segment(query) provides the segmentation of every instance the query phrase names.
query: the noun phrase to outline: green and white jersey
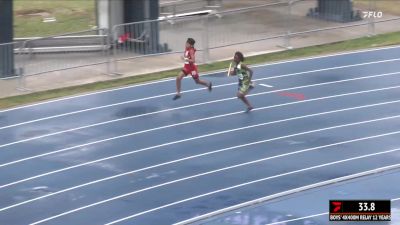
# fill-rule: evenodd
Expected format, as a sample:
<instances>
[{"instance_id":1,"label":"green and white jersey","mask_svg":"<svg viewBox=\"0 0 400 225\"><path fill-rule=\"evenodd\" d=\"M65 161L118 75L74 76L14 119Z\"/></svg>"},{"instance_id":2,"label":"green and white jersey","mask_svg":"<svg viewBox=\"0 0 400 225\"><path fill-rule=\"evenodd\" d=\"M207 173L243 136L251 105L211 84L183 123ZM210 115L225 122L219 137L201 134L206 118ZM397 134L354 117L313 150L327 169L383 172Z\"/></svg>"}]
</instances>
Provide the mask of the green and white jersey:
<instances>
[{"instance_id":1,"label":"green and white jersey","mask_svg":"<svg viewBox=\"0 0 400 225\"><path fill-rule=\"evenodd\" d=\"M245 80L249 80L250 79L250 75L248 73L245 69L242 69L242 65L241 62L235 66L235 70L236 74L237 75L239 80L241 81Z\"/></svg>"}]
</instances>

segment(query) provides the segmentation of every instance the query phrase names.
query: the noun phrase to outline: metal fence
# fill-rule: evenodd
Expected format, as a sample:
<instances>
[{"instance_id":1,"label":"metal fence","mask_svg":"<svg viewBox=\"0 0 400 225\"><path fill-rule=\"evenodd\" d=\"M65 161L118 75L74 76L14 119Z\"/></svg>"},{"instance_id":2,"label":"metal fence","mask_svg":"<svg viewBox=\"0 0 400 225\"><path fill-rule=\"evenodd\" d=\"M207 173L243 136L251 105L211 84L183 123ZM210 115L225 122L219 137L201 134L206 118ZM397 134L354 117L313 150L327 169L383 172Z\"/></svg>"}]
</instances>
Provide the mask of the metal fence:
<instances>
[{"instance_id":1,"label":"metal fence","mask_svg":"<svg viewBox=\"0 0 400 225\"><path fill-rule=\"evenodd\" d=\"M97 29L95 30L90 30L65 34L61 36L53 36L34 39L24 41L22 45L22 54L27 56L27 59L24 63L24 75L33 75L42 73L79 67L106 63L109 58L109 50L110 46L107 29ZM61 57L57 55L61 53Z\"/></svg>"},{"instance_id":2,"label":"metal fence","mask_svg":"<svg viewBox=\"0 0 400 225\"><path fill-rule=\"evenodd\" d=\"M200 0L202 1L196 0L167 0L165 1L161 0L160 3L160 15L165 16L176 16L176 15L189 12L205 10L210 9L217 9L215 8L221 9L222 5L222 0Z\"/></svg>"},{"instance_id":3,"label":"metal fence","mask_svg":"<svg viewBox=\"0 0 400 225\"><path fill-rule=\"evenodd\" d=\"M20 42L18 48L14 48L14 52L16 59L15 61L17 64L16 68L19 68L18 79L18 90L29 90L26 86L26 78L29 76L58 71L95 65L103 65L105 73L109 73L110 69L109 67L111 58L110 53L111 46L109 40L109 34L107 29L94 29L84 31L62 34L64 35L53 36L30 39Z\"/></svg>"},{"instance_id":4,"label":"metal fence","mask_svg":"<svg viewBox=\"0 0 400 225\"><path fill-rule=\"evenodd\" d=\"M301 47L334 42L400 30L400 13L387 7L383 0L375 0L353 1L352 5L343 5L339 7L334 4L322 5L316 0L223 1L217 0L220 7L209 10L205 13L165 16L154 20L116 25L111 29L97 29L23 41L22 44L12 43L0 45L0 54L11 54L6 48L14 48L15 69L21 68L20 78L32 75L92 65L102 65L104 73L110 74L154 72L173 67L177 67L181 64L178 55L183 52L186 39L190 36L196 40L196 47L198 49L197 60L201 64L231 58L234 51L239 50L247 55L278 50L283 48ZM324 13L323 7L330 8L331 14ZM1 57L10 57L5 55Z\"/></svg>"},{"instance_id":5,"label":"metal fence","mask_svg":"<svg viewBox=\"0 0 400 225\"><path fill-rule=\"evenodd\" d=\"M114 50L113 61L116 66L118 61L130 59L134 60L141 57L182 53L187 36L196 39L196 46L200 53L200 64L228 58L237 49L249 54L262 51L277 50L277 46L288 48L335 42L387 32L399 31L400 16L379 11L376 0L367 0L359 4L351 5L319 5L318 0L270 0L265 4L261 4L235 9L220 11L213 11L205 15L181 17L169 17L157 20L118 25L113 28L113 40L119 39L119 46ZM373 16L363 18L366 12L381 12L381 17ZM322 7L330 8L330 14L323 12Z\"/></svg>"}]
</instances>

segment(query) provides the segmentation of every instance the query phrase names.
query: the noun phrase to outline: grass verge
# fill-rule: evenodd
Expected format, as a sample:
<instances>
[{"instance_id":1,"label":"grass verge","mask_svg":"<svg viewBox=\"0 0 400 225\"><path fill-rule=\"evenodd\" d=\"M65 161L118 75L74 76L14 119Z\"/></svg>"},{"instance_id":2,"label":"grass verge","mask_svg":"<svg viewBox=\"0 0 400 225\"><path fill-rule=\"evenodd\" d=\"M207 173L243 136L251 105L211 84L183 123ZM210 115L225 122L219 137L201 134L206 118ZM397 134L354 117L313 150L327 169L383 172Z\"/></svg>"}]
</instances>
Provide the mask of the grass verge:
<instances>
[{"instance_id":1,"label":"grass verge","mask_svg":"<svg viewBox=\"0 0 400 225\"><path fill-rule=\"evenodd\" d=\"M328 54L354 50L394 45L400 44L400 32L396 32L386 34L378 35L371 37L367 37L329 44L302 48L255 56L248 57L245 62L248 64L254 64L267 63L290 59ZM0 99L0 108L3 109L36 102L57 98L90 92L118 87L140 83L172 77L175 77L178 73L180 69L176 69L166 71L129 77L108 81L98 82L77 86L28 94L24 95L9 97ZM199 66L199 71L203 73L205 72L223 69L227 69L228 61L223 61Z\"/></svg>"},{"instance_id":2,"label":"grass verge","mask_svg":"<svg viewBox=\"0 0 400 225\"><path fill-rule=\"evenodd\" d=\"M14 0L14 37L41 37L64 33L74 32L92 29L96 23L95 0ZM43 18L55 17L57 21L56 22L44 23Z\"/></svg>"}]
</instances>

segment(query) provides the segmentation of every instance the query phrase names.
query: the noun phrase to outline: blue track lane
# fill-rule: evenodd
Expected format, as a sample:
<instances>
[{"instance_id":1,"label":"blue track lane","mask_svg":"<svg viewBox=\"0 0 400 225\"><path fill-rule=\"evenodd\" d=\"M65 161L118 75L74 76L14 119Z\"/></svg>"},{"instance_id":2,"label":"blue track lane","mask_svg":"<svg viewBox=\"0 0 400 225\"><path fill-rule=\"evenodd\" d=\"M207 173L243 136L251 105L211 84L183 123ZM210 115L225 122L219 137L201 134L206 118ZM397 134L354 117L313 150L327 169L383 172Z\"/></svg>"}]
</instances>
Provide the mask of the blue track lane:
<instances>
[{"instance_id":1,"label":"blue track lane","mask_svg":"<svg viewBox=\"0 0 400 225\"><path fill-rule=\"evenodd\" d=\"M223 73L204 76L216 86L211 94L188 79L183 80L183 88L187 91L179 101L172 101L174 90L174 79L66 99L0 112L0 224L29 224L43 220L43 224L68 225L103 224L123 219L119 224L168 225L200 215L265 196L324 181L369 170L400 163L400 96L400 48L384 49L288 62L254 67L256 83L274 86L269 88L259 85L250 93L249 99L256 108L250 113L244 113L245 106L234 97L237 88L236 79L224 77ZM394 191L384 198L400 198L400 190ZM316 210L299 213L298 217L320 213ZM302 94L305 100L292 99L291 94ZM370 198L382 198L378 192ZM354 185L364 182L356 180Z\"/></svg>"}]
</instances>

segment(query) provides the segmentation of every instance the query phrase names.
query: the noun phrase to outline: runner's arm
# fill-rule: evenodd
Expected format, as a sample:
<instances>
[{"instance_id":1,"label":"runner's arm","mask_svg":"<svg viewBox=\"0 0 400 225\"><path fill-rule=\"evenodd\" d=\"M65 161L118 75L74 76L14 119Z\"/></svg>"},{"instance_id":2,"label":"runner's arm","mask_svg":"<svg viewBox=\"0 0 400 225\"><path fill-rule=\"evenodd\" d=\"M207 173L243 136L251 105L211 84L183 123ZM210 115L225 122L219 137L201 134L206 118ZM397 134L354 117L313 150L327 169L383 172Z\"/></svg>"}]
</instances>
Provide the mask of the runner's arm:
<instances>
[{"instance_id":1,"label":"runner's arm","mask_svg":"<svg viewBox=\"0 0 400 225\"><path fill-rule=\"evenodd\" d=\"M191 50L189 51L190 57L189 61L188 59L189 63L195 63L195 51L193 50Z\"/></svg>"}]
</instances>

